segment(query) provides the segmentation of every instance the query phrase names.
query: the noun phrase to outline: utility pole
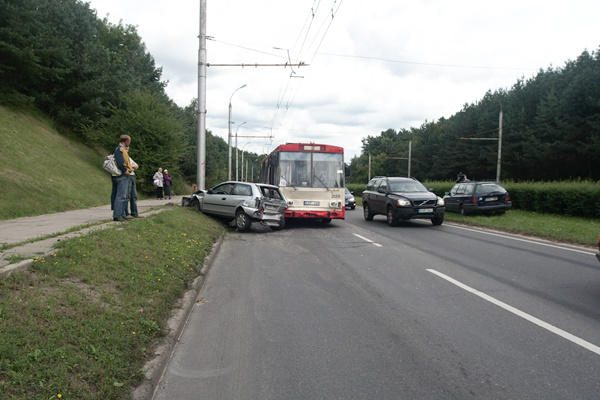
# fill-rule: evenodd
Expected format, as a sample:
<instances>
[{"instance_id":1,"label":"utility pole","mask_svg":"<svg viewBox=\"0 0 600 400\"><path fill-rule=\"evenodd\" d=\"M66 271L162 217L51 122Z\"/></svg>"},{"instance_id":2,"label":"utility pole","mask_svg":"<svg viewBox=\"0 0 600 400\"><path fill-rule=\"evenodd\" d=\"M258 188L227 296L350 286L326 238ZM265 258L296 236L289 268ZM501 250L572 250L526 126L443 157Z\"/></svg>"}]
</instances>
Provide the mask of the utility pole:
<instances>
[{"instance_id":1,"label":"utility pole","mask_svg":"<svg viewBox=\"0 0 600 400\"><path fill-rule=\"evenodd\" d=\"M241 180L244 181L244 152L242 149L241 155L242 153L241 162Z\"/></svg>"},{"instance_id":2,"label":"utility pole","mask_svg":"<svg viewBox=\"0 0 600 400\"><path fill-rule=\"evenodd\" d=\"M248 169L248 160L246 160L245 175L245 182L248 182L248 175L247 177L248 173L247 175Z\"/></svg>"},{"instance_id":3,"label":"utility pole","mask_svg":"<svg viewBox=\"0 0 600 400\"><path fill-rule=\"evenodd\" d=\"M368 156L368 179L370 182L371 178L371 154L369 151Z\"/></svg>"},{"instance_id":4,"label":"utility pole","mask_svg":"<svg viewBox=\"0 0 600 400\"><path fill-rule=\"evenodd\" d=\"M200 0L199 23L199 40L198 63L198 108L197 112L198 116L197 149L197 184L199 190L205 190L206 160L206 72L207 62L206 45L206 0Z\"/></svg>"},{"instance_id":5,"label":"utility pole","mask_svg":"<svg viewBox=\"0 0 600 400\"><path fill-rule=\"evenodd\" d=\"M410 179L411 176L411 171L412 153L412 140L409 140L408 159L408 174L407 174Z\"/></svg>"},{"instance_id":6,"label":"utility pole","mask_svg":"<svg viewBox=\"0 0 600 400\"><path fill-rule=\"evenodd\" d=\"M228 180L231 180L232 175L231 171L232 163L232 158L231 151L232 153L231 144L231 125L232 99L234 95L237 91L246 87L248 85L244 84L235 90L234 90L230 97L229 101L228 126ZM237 155L237 129L242 125L246 123L246 122L241 123L236 129L236 157ZM237 164L236 165L236 180L237 178ZM237 158L235 162L237 163Z\"/></svg>"},{"instance_id":7,"label":"utility pole","mask_svg":"<svg viewBox=\"0 0 600 400\"><path fill-rule=\"evenodd\" d=\"M477 141L497 141L498 143L497 161L496 182L500 184L501 170L501 163L502 141L502 132L503 116L503 112L501 108L499 115L499 119L498 138L467 137L461 137L460 140Z\"/></svg>"},{"instance_id":8,"label":"utility pole","mask_svg":"<svg viewBox=\"0 0 600 400\"><path fill-rule=\"evenodd\" d=\"M499 127L498 146L497 167L496 183L500 183L501 169L501 162L502 140L502 132L503 116L503 112L501 108L499 116Z\"/></svg>"}]
</instances>

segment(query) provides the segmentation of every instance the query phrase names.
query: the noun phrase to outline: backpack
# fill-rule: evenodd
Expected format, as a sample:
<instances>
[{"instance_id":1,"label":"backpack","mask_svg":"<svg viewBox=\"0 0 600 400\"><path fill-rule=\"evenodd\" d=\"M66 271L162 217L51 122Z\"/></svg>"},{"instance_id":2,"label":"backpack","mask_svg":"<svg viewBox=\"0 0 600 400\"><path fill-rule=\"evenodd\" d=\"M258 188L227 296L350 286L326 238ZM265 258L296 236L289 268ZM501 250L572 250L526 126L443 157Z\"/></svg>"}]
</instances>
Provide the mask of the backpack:
<instances>
[{"instance_id":1,"label":"backpack","mask_svg":"<svg viewBox=\"0 0 600 400\"><path fill-rule=\"evenodd\" d=\"M109 173L114 176L118 176L122 175L120 170L117 166L113 154L108 154L103 162L103 169L107 171Z\"/></svg>"}]
</instances>

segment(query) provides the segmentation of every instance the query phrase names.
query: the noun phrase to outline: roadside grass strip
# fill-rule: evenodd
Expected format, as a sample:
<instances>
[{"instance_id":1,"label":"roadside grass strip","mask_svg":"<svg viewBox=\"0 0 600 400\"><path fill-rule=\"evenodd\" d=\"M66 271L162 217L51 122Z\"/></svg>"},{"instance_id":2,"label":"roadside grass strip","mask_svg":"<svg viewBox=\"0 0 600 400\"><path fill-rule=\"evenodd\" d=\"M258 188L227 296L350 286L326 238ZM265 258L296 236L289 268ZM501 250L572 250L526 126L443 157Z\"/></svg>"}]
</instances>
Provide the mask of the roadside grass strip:
<instances>
[{"instance_id":1,"label":"roadside grass strip","mask_svg":"<svg viewBox=\"0 0 600 400\"><path fill-rule=\"evenodd\" d=\"M167 333L166 322L177 301L198 273L215 240L223 233L223 226L193 210L177 208L144 219L123 223L111 228L61 242L58 253L51 257L37 260L30 270L16 273L0 281L0 391L2 398L19 399L130 399L133 388L142 381L144 362L152 357L153 346Z\"/></svg>"},{"instance_id":2,"label":"roadside grass strip","mask_svg":"<svg viewBox=\"0 0 600 400\"><path fill-rule=\"evenodd\" d=\"M600 219L554 215L518 210L510 210L506 214L497 216L479 215L463 216L455 213L445 212L445 220L468 225L490 228L513 233L537 236L537 237L569 243L591 246L595 246L600 230Z\"/></svg>"}]
</instances>

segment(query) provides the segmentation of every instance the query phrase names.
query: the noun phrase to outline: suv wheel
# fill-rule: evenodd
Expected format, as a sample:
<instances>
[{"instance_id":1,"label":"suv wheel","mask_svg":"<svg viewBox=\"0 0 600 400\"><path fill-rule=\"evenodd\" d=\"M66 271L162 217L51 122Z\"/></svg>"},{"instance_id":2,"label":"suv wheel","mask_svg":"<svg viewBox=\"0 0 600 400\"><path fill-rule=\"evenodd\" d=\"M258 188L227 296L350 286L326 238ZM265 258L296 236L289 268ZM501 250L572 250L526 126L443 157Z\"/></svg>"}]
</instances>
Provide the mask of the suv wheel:
<instances>
[{"instance_id":1,"label":"suv wheel","mask_svg":"<svg viewBox=\"0 0 600 400\"><path fill-rule=\"evenodd\" d=\"M435 217L431 219L432 224L435 226L443 225L442 224L444 220L444 217L442 216L438 217Z\"/></svg>"},{"instance_id":2,"label":"suv wheel","mask_svg":"<svg viewBox=\"0 0 600 400\"><path fill-rule=\"evenodd\" d=\"M248 215L241 209L236 212L235 224L236 222L236 227L238 231L246 231L250 228L251 222L251 221Z\"/></svg>"},{"instance_id":3,"label":"suv wheel","mask_svg":"<svg viewBox=\"0 0 600 400\"><path fill-rule=\"evenodd\" d=\"M460 214L463 216L467 216L468 214L463 205L461 203L459 210Z\"/></svg>"},{"instance_id":4,"label":"suv wheel","mask_svg":"<svg viewBox=\"0 0 600 400\"><path fill-rule=\"evenodd\" d=\"M392 226L396 226L397 225L397 221L394 217L393 212L393 210L391 206L388 206L386 216L388 225Z\"/></svg>"},{"instance_id":5,"label":"suv wheel","mask_svg":"<svg viewBox=\"0 0 600 400\"><path fill-rule=\"evenodd\" d=\"M366 203L364 203L363 207L363 211L364 219L367 221L372 221L373 219L373 215L371 212L369 205Z\"/></svg>"}]
</instances>

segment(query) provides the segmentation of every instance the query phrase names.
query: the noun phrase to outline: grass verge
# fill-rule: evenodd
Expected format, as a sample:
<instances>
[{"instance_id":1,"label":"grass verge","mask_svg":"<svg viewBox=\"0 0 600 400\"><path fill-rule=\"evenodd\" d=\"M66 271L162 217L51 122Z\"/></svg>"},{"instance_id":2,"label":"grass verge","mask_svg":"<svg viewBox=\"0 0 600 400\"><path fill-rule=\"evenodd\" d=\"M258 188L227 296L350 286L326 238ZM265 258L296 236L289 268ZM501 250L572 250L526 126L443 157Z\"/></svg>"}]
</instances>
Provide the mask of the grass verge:
<instances>
[{"instance_id":1,"label":"grass verge","mask_svg":"<svg viewBox=\"0 0 600 400\"><path fill-rule=\"evenodd\" d=\"M528 235L563 242L595 247L597 238L600 233L600 220L579 217L563 216L551 214L546 214L520 210L510 210L506 214L494 216L482 215L475 215L463 216L459 214L449 212L445 212L445 220L462 224L489 228L514 233ZM356 197L357 207L362 210L362 197Z\"/></svg>"},{"instance_id":2,"label":"grass verge","mask_svg":"<svg viewBox=\"0 0 600 400\"><path fill-rule=\"evenodd\" d=\"M595 246L600 230L600 220L579 217L563 216L518 210L511 210L504 215L495 216L479 215L462 216L462 215L448 212L444 215L446 220L463 224L485 227L513 233L524 234L564 242L589 246Z\"/></svg>"},{"instance_id":3,"label":"grass verge","mask_svg":"<svg viewBox=\"0 0 600 400\"><path fill-rule=\"evenodd\" d=\"M129 399L133 388L141 381L144 362L150 357L152 347L165 333L165 324L175 303L198 273L198 269L216 239L224 231L221 225L192 210L178 208L145 219L124 223L115 228L94 232L88 236L71 239L61 243L59 253L51 258L38 260L30 271L16 273L0 282L0 391L6 399L47 399L61 397L65 399Z\"/></svg>"}]
</instances>

